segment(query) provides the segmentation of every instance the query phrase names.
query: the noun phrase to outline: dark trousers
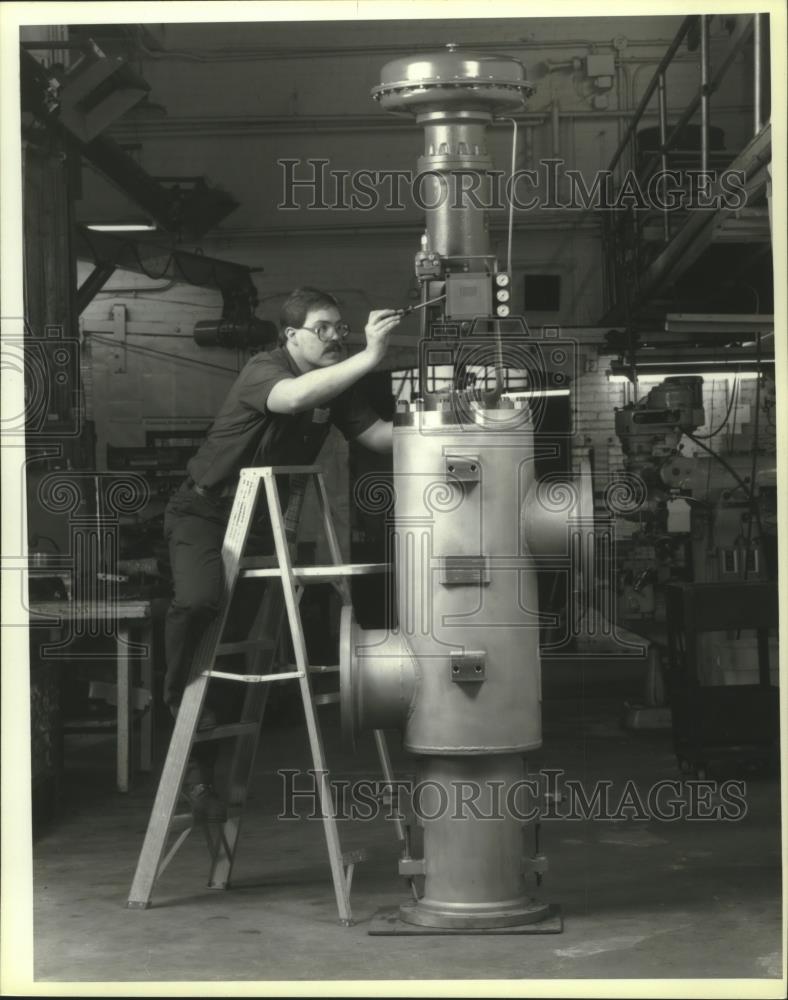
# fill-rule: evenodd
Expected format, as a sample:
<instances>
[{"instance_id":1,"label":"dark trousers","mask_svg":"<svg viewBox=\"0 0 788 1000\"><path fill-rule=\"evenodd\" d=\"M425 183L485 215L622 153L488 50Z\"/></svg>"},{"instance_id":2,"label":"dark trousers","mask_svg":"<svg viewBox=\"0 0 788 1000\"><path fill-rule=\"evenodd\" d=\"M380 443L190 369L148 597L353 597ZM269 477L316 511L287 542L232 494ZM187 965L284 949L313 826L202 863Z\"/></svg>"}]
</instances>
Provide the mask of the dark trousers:
<instances>
[{"instance_id":1,"label":"dark trousers","mask_svg":"<svg viewBox=\"0 0 788 1000\"><path fill-rule=\"evenodd\" d=\"M185 687L189 679L196 650L208 626L217 613L222 596L224 577L221 551L232 503L232 498L214 498L198 494L192 487L185 484L171 498L165 511L164 534L169 547L174 593L165 621L165 643L166 671L164 685L164 701L174 709L179 705ZM242 581L231 609L226 634L229 639L243 638L250 627L260 601L260 587L247 592ZM227 694L228 684L215 681L209 687L208 704L222 722L237 705ZM256 522L247 545L248 554L267 554L273 549L267 520L263 524ZM192 758L207 767L215 762L218 750L216 743L195 744Z\"/></svg>"},{"instance_id":2,"label":"dark trousers","mask_svg":"<svg viewBox=\"0 0 788 1000\"><path fill-rule=\"evenodd\" d=\"M200 496L193 488L184 485L171 498L165 511L164 532L169 548L174 594L165 619L165 640L166 672L164 686L164 701L175 708L179 704L190 673L194 654L207 626L218 610L223 584L223 569L221 553L231 501Z\"/></svg>"}]
</instances>

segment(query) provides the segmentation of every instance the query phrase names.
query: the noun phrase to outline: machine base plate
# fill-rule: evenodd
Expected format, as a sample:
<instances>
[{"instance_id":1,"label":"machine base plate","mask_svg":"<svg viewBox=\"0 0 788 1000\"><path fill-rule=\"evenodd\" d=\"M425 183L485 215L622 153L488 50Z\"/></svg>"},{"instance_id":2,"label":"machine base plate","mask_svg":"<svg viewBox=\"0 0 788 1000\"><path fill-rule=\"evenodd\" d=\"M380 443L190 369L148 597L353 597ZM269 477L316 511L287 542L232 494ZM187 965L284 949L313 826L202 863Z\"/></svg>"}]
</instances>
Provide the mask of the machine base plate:
<instances>
[{"instance_id":1,"label":"machine base plate","mask_svg":"<svg viewBox=\"0 0 788 1000\"><path fill-rule=\"evenodd\" d=\"M547 916L542 921L518 925L483 929L461 928L445 928L417 925L404 922L399 918L399 906L381 908L373 917L368 932L372 936L407 936L468 935L479 936L498 935L557 934L563 932L563 920L560 905L550 903Z\"/></svg>"}]
</instances>

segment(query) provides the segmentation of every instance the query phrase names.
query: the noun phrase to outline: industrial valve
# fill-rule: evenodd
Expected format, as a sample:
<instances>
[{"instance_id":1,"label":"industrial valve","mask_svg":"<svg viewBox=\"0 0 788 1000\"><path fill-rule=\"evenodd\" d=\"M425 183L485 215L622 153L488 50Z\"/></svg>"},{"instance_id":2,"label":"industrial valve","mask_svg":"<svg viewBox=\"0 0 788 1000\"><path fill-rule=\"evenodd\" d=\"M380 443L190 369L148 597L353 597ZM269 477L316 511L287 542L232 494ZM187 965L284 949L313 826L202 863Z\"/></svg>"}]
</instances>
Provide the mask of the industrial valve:
<instances>
[{"instance_id":1,"label":"industrial valve","mask_svg":"<svg viewBox=\"0 0 788 1000\"><path fill-rule=\"evenodd\" d=\"M593 514L589 482L537 482L534 414L539 405L503 393L502 369L513 359L526 369L534 356L523 320L511 316L511 275L490 250L487 215L476 200L457 202L469 173L483 189L489 184L493 165L486 148L486 129L495 115L520 111L532 89L519 62L505 57L464 53L451 46L445 52L389 62L373 95L385 110L414 114L425 130L425 151L418 165L434 192L415 269L421 288L420 399L400 404L394 420L394 474L389 509L399 626L396 630L361 630L348 607L343 610L340 659L343 730L352 744L363 729L400 729L405 750L416 757L418 788L429 791L418 818L423 829L423 858L411 858L408 843L399 872L424 878L423 895L400 906L401 921L432 929L483 931L532 925L548 917L549 905L529 894L525 875L544 873L545 860L526 849L524 831L533 827L524 755L541 746L541 687L536 562L545 557L580 562L587 575L593 562ZM429 390L431 367L448 366L453 373L447 390ZM474 370L492 369L495 386L474 385Z\"/></svg>"}]
</instances>

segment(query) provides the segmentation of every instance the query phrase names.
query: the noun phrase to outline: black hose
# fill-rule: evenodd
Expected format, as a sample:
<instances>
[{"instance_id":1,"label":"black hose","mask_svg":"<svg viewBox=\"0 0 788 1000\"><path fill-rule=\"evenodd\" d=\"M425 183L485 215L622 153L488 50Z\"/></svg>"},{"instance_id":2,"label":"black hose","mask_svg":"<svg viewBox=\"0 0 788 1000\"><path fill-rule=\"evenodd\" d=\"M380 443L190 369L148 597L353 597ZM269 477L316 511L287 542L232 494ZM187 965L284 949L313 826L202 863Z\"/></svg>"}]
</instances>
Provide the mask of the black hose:
<instances>
[{"instance_id":1,"label":"black hose","mask_svg":"<svg viewBox=\"0 0 788 1000\"><path fill-rule=\"evenodd\" d=\"M725 415L720 425L714 430L705 435L698 435L697 438L701 440L707 440L716 436L727 424L731 414L734 405L739 395L739 383L738 379L734 384L729 404Z\"/></svg>"},{"instance_id":2,"label":"black hose","mask_svg":"<svg viewBox=\"0 0 788 1000\"><path fill-rule=\"evenodd\" d=\"M750 501L753 502L753 497L752 484L748 485L738 474L729 463L709 447L700 439L688 431L678 428L683 433L721 464L737 483L740 488L744 489L747 494Z\"/></svg>"},{"instance_id":3,"label":"black hose","mask_svg":"<svg viewBox=\"0 0 788 1000\"><path fill-rule=\"evenodd\" d=\"M761 336L758 332L756 341L758 378L756 383L755 414L753 431L751 475L750 479L751 487L750 493L751 503L750 517L748 522L745 555L744 580L748 579L749 565L749 554L752 537L753 518L758 522L759 542L762 542L762 532L759 503L755 500L754 491L757 462L759 431L759 417L761 378Z\"/></svg>"}]
</instances>

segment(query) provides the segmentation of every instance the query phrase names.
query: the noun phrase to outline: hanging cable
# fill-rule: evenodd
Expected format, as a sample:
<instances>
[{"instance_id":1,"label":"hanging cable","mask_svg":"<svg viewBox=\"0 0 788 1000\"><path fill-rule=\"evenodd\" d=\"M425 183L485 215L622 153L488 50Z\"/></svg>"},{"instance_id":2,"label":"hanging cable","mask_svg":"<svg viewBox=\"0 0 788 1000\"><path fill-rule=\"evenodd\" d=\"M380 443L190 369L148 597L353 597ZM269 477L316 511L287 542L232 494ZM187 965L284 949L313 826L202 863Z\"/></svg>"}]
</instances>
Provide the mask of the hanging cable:
<instances>
[{"instance_id":1,"label":"hanging cable","mask_svg":"<svg viewBox=\"0 0 788 1000\"><path fill-rule=\"evenodd\" d=\"M126 344L125 349L129 351L160 357L186 364L190 364L208 368L238 376L239 369L222 366L209 362L197 359L188 358L175 354L137 345ZM91 333L91 340L107 346L117 348L117 342Z\"/></svg>"},{"instance_id":2,"label":"hanging cable","mask_svg":"<svg viewBox=\"0 0 788 1000\"><path fill-rule=\"evenodd\" d=\"M752 448L752 460L750 481L751 485L750 496L751 504L747 530L744 572L744 580L747 581L750 563L749 556L752 539L753 520L757 520L759 535L759 544L762 540L762 530L760 514L760 505L758 500L755 496L755 481L757 465L759 438L759 419L761 376L761 334L758 332L756 339L756 368L758 375L756 385L755 408Z\"/></svg>"},{"instance_id":3,"label":"hanging cable","mask_svg":"<svg viewBox=\"0 0 788 1000\"><path fill-rule=\"evenodd\" d=\"M756 382L755 407L755 412L753 428L752 457L751 475L750 480L754 489L757 464L759 437L759 417L760 401L761 379L761 336L758 332L756 343L756 368L758 375Z\"/></svg>"},{"instance_id":4,"label":"hanging cable","mask_svg":"<svg viewBox=\"0 0 788 1000\"><path fill-rule=\"evenodd\" d=\"M514 207L513 189L516 164L518 133L518 122L513 118L506 119L511 122L513 127L512 134L512 146L510 172L510 180L511 188L508 199L509 203L507 243L507 272L511 278L512 272L512 253L513 231Z\"/></svg>"},{"instance_id":5,"label":"hanging cable","mask_svg":"<svg viewBox=\"0 0 788 1000\"><path fill-rule=\"evenodd\" d=\"M734 408L732 412L732 421L730 429L726 436L727 451L730 452L733 450L733 439L736 433L736 425L738 410L738 408ZM738 386L737 388L737 394L738 392Z\"/></svg>"},{"instance_id":6,"label":"hanging cable","mask_svg":"<svg viewBox=\"0 0 788 1000\"><path fill-rule=\"evenodd\" d=\"M173 261L173 253L169 255L162 271L158 274L153 274L147 270L144 264L137 244L131 241L126 241L125 245L131 247L138 264L140 271L147 277L153 280L162 280L167 276Z\"/></svg>"},{"instance_id":7,"label":"hanging cable","mask_svg":"<svg viewBox=\"0 0 788 1000\"><path fill-rule=\"evenodd\" d=\"M696 435L697 439L706 440L711 439L724 429L727 424L738 396L739 390L738 376L734 376L734 382L729 403L727 409L726 413L721 423L717 428L705 435Z\"/></svg>"},{"instance_id":8,"label":"hanging cable","mask_svg":"<svg viewBox=\"0 0 788 1000\"><path fill-rule=\"evenodd\" d=\"M164 292L171 290L177 282L173 279L165 281L165 284L151 287L140 286L114 287L104 287L96 293L96 299L100 296L108 296L121 294L126 295L131 295L135 297L142 295Z\"/></svg>"},{"instance_id":9,"label":"hanging cable","mask_svg":"<svg viewBox=\"0 0 788 1000\"><path fill-rule=\"evenodd\" d=\"M720 455L708 446L700 439L693 434L679 427L678 430L695 443L720 463L737 483L739 488L744 489L750 499L752 499L751 487L742 479L729 463Z\"/></svg>"}]
</instances>

